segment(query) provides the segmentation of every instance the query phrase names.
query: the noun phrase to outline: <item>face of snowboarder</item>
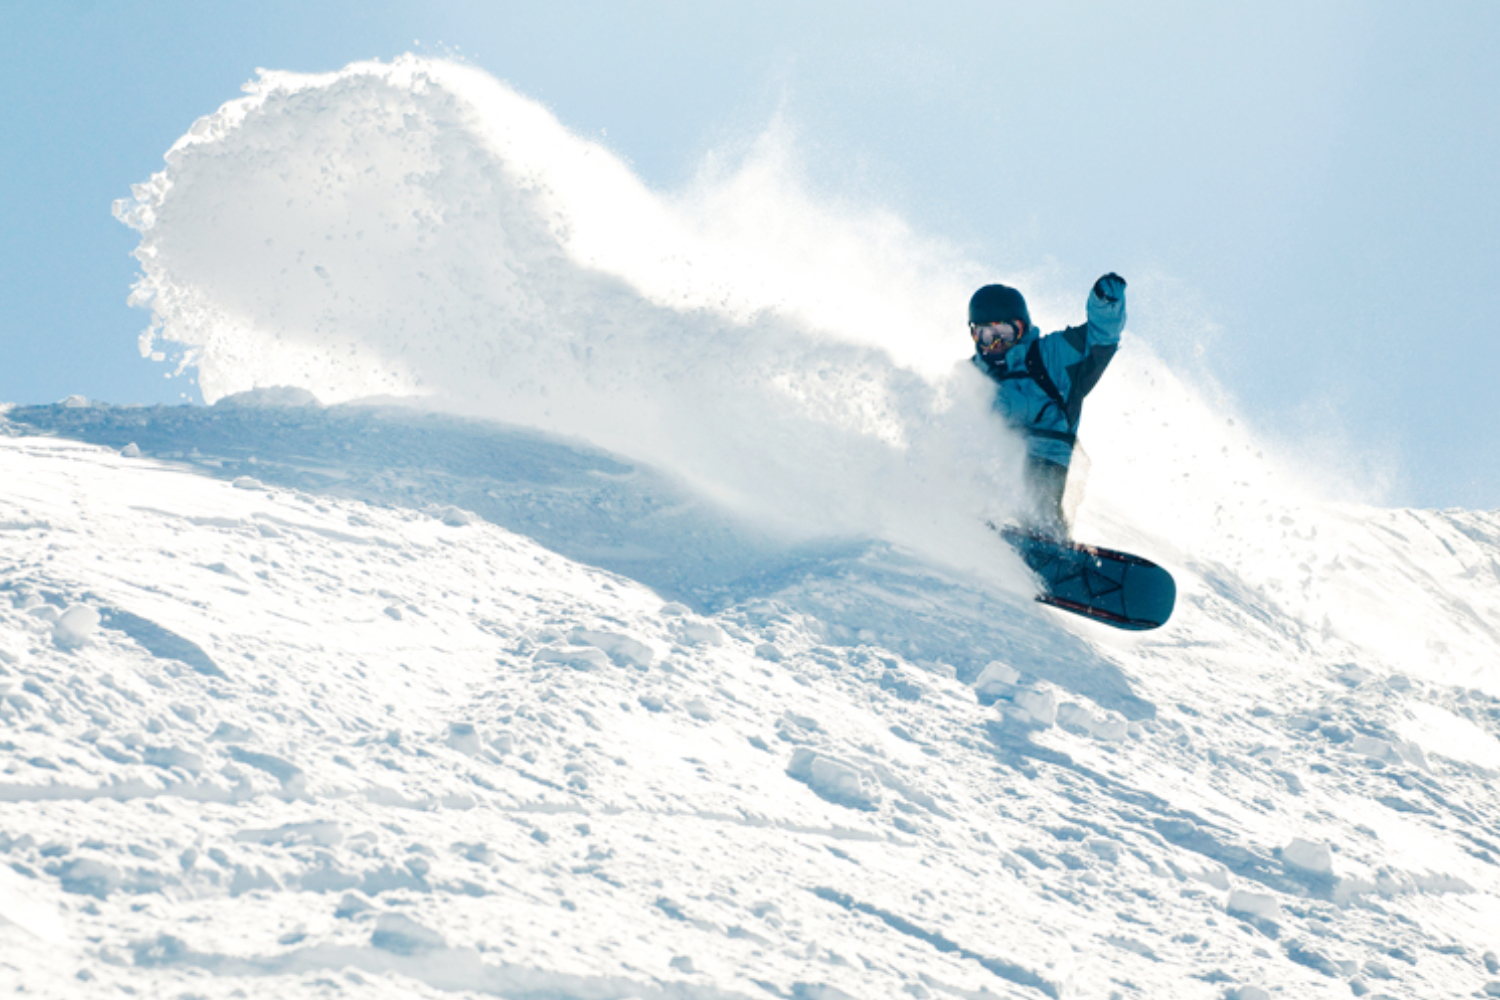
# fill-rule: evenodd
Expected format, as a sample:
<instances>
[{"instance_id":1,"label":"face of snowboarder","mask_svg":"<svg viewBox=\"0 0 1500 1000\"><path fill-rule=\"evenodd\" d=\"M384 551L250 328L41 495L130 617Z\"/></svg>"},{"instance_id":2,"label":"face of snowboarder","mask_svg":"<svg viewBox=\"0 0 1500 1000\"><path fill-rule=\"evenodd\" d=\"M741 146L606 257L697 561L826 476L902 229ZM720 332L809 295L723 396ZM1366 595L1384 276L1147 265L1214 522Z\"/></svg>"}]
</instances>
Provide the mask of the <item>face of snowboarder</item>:
<instances>
[{"instance_id":1,"label":"face of snowboarder","mask_svg":"<svg viewBox=\"0 0 1500 1000\"><path fill-rule=\"evenodd\" d=\"M1000 354L1012 347L1023 336L1023 325L1018 321L988 324L970 324L971 334L979 351L984 354Z\"/></svg>"}]
</instances>

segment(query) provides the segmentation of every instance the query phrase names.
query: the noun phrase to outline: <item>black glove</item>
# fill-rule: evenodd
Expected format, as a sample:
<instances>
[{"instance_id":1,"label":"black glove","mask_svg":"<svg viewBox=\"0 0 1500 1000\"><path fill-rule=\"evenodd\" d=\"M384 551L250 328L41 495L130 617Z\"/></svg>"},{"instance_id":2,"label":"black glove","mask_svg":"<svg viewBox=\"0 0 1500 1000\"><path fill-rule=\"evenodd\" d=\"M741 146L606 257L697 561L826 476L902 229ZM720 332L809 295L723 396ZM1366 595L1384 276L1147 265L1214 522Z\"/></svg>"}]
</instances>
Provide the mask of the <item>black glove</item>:
<instances>
[{"instance_id":1,"label":"black glove","mask_svg":"<svg viewBox=\"0 0 1500 1000\"><path fill-rule=\"evenodd\" d=\"M1111 271L1097 280L1092 289L1092 294L1111 304L1115 303L1119 300L1127 286L1126 280Z\"/></svg>"}]
</instances>

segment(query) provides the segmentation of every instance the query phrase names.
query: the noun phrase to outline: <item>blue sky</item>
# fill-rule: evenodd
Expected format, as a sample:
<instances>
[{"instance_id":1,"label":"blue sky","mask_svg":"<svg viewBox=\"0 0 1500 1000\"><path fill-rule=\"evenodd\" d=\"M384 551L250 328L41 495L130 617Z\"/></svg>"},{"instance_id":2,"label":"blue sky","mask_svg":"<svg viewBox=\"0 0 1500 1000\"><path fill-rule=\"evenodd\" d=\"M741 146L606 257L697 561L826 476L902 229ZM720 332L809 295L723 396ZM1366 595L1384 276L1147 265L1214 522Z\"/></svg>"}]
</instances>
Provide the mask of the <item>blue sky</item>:
<instances>
[{"instance_id":1,"label":"blue sky","mask_svg":"<svg viewBox=\"0 0 1500 1000\"><path fill-rule=\"evenodd\" d=\"M135 351L147 314L126 307L135 235L110 217L110 203L160 167L162 153L198 118L235 96L257 66L312 71L409 51L458 54L547 104L568 127L602 139L660 189L682 184L707 150L740 143L778 116L794 130L813 186L897 210L921 232L946 238L1002 273L1043 265L1081 287L1110 268L1133 278L1132 292L1163 316L1174 306L1215 329L1212 336L1156 346L1207 367L1257 428L1299 454L1351 453L1353 467L1394 461L1401 474L1392 502L1500 508L1500 404L1492 385L1500 354L1491 304L1500 263L1500 68L1500 3L994 3L922 5L693 3L97 2L2 0L0 22L8 53L0 63L3 206L0 210L0 399L31 404L78 393L115 402L178 402L184 386Z\"/></svg>"}]
</instances>

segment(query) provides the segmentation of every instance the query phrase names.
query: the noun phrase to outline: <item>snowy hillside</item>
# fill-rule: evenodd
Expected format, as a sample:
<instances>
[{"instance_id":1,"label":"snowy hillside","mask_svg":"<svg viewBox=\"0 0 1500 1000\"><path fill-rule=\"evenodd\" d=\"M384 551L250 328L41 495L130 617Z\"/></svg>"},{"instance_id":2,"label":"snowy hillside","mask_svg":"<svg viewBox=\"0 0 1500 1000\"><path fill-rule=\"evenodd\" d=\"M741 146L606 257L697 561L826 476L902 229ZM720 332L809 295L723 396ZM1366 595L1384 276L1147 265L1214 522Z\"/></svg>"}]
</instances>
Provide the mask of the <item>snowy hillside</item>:
<instances>
[{"instance_id":1,"label":"snowy hillside","mask_svg":"<svg viewBox=\"0 0 1500 1000\"><path fill-rule=\"evenodd\" d=\"M1429 615L1430 669L1394 667L1377 634L1367 647L1280 609L1287 588L1224 562L1176 566L1186 584L1178 615L1162 632L1133 638L1080 622L877 543L821 555L756 546L645 471L535 434L478 425L350 410L127 410L66 406L11 411L3 461L0 663L4 721L0 889L5 978L43 995L277 996L486 994L513 997L1216 996L1248 984L1282 996L1463 996L1494 980L1500 853L1500 702L1494 695L1500 517L1315 507L1271 528L1284 562L1336 580L1313 537L1342 532L1347 571ZM496 520L547 519L552 539L612 527L626 563L683 537L715 538L720 584L706 604L689 583L658 579L659 591L555 553L448 502L485 497ZM44 428L106 439L124 427L150 445L142 457L34 434ZM484 476L461 474L463 462L509 454ZM301 450L313 438L347 461Z\"/></svg>"},{"instance_id":2,"label":"snowy hillside","mask_svg":"<svg viewBox=\"0 0 1500 1000\"><path fill-rule=\"evenodd\" d=\"M615 157L477 69L408 58L315 77L270 73L190 131L115 214L140 232L138 302L152 311L141 351L199 383L208 406L134 408L75 400L0 412L0 988L47 996L663 998L1091 997L1444 997L1500 993L1500 513L1391 510L1334 499L1149 348L1151 336L1179 336L1145 279L1131 284L1132 327L1086 412L1078 535L1155 558L1178 578L1177 613L1157 632L1120 633L1035 604L1023 567L982 521L1011 512L1020 453L963 357L963 301L990 274L882 213L807 196L774 139L669 198L646 190ZM1085 291L1047 272L1021 276L1047 328L1078 319Z\"/></svg>"}]
</instances>

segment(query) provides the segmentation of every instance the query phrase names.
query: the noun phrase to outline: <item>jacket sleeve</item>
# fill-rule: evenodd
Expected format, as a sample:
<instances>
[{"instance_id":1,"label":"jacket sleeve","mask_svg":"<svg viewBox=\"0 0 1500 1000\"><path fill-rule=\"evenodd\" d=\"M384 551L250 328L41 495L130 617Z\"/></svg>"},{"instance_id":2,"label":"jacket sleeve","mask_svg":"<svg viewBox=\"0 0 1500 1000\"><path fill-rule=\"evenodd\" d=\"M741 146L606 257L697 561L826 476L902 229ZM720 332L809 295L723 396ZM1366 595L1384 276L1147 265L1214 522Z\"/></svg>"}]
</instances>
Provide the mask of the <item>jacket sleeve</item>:
<instances>
[{"instance_id":1,"label":"jacket sleeve","mask_svg":"<svg viewBox=\"0 0 1500 1000\"><path fill-rule=\"evenodd\" d=\"M1063 399L1063 406L1070 427L1076 427L1084 398L1094 387L1116 352L1126 320L1124 292L1122 288L1116 301L1110 302L1090 292L1087 303L1087 323L1044 336L1039 345L1043 365Z\"/></svg>"}]
</instances>

